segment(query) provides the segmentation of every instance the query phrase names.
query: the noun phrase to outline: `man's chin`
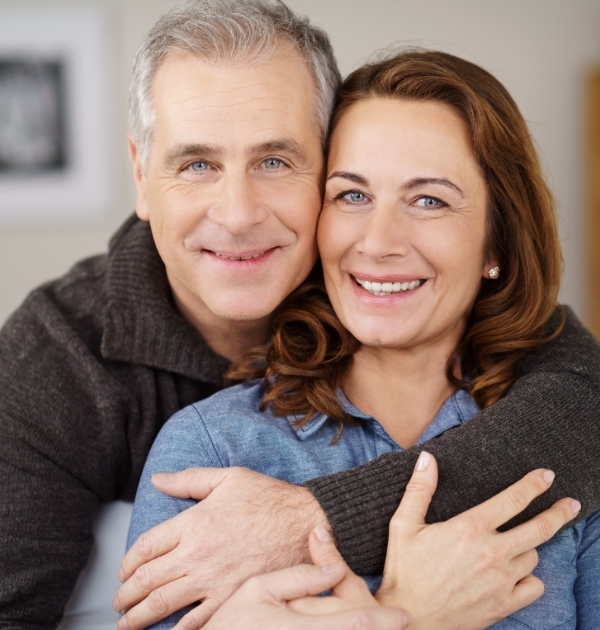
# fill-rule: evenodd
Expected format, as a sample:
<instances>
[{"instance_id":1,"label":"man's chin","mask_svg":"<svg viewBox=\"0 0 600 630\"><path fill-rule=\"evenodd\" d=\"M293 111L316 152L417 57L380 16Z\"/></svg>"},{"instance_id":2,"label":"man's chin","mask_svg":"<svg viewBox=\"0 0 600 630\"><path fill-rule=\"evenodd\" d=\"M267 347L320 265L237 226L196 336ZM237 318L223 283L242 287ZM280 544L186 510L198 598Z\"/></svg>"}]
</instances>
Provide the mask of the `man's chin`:
<instances>
[{"instance_id":1,"label":"man's chin","mask_svg":"<svg viewBox=\"0 0 600 630\"><path fill-rule=\"evenodd\" d=\"M251 327L253 323L262 326L266 320L270 320L280 301L263 297L250 301L246 300L242 301L233 301L213 306L212 310L215 315L225 321Z\"/></svg>"}]
</instances>

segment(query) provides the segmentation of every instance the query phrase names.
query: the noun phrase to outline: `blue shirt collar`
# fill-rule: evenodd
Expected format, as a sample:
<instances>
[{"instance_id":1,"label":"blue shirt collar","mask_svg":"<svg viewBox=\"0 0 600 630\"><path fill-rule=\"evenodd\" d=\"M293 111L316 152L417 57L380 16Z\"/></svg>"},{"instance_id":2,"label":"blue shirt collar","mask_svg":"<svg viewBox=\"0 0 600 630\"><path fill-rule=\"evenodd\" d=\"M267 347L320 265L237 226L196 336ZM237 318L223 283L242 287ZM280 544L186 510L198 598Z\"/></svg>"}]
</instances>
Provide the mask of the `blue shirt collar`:
<instances>
[{"instance_id":1,"label":"blue shirt collar","mask_svg":"<svg viewBox=\"0 0 600 630\"><path fill-rule=\"evenodd\" d=\"M428 426L418 440L416 444L422 444L440 435L449 429L460 425L467 421L480 410L474 399L465 390L458 390L446 399L436 416ZM350 415L358 419L372 422L375 430L391 439L385 430L377 420L361 411L350 402L341 389L338 389L337 394L343 409ZM292 425L300 440L305 440L322 428L329 418L324 414L315 414L308 422L301 427ZM300 415L287 416L290 423L302 416Z\"/></svg>"}]
</instances>

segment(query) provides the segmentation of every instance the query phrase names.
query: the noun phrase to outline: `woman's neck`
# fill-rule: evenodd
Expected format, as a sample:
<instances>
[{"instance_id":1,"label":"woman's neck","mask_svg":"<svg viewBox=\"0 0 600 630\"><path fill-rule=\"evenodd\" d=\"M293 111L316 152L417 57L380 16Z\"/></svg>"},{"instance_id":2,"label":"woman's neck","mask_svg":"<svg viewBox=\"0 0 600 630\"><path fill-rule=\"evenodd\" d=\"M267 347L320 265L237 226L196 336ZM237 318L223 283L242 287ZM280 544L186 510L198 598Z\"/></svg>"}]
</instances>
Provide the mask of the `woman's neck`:
<instances>
[{"instance_id":1,"label":"woman's neck","mask_svg":"<svg viewBox=\"0 0 600 630\"><path fill-rule=\"evenodd\" d=\"M456 389L446 378L446 366L450 354L447 348L429 349L414 352L361 347L354 356L352 365L344 381L344 392L352 403L362 411L376 418L395 441L404 448L412 446L435 417L444 402Z\"/></svg>"}]
</instances>

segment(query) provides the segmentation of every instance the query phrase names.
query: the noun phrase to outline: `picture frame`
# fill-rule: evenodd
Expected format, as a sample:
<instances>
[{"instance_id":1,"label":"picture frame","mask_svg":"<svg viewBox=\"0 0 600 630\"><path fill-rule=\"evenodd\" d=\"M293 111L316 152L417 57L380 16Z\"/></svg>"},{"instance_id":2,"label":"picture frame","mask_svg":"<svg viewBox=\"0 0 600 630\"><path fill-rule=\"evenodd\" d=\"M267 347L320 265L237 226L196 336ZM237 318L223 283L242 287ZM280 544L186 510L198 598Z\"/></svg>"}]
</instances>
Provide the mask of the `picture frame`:
<instances>
[{"instance_id":1,"label":"picture frame","mask_svg":"<svg viewBox=\"0 0 600 630\"><path fill-rule=\"evenodd\" d=\"M111 97L111 36L109 13L100 6L67 5L56 7L10 5L0 8L0 227L30 227L98 222L105 218L113 198L112 150L113 116Z\"/></svg>"}]
</instances>

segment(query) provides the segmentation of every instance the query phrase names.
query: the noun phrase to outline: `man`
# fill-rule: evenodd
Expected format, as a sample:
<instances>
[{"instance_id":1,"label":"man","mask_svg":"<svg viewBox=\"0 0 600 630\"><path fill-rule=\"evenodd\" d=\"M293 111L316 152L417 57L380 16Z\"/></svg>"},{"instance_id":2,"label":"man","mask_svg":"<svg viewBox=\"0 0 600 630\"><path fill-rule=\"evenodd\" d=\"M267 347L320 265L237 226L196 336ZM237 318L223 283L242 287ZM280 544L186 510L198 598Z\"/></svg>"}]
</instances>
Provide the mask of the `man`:
<instances>
[{"instance_id":1,"label":"man","mask_svg":"<svg viewBox=\"0 0 600 630\"><path fill-rule=\"evenodd\" d=\"M52 628L58 620L91 548L91 526L98 504L120 498L131 500L152 440L165 420L178 409L223 387L221 372L248 347L268 339L270 316L277 305L303 278L315 260L314 231L320 203L324 139L338 74L327 38L279 4L266 1L200 0L170 11L151 32L136 61L133 78L130 150L137 190L136 217L128 220L111 241L108 254L83 261L65 276L34 291L0 332L0 628ZM389 521L415 462L416 450L377 461L361 470L309 483L312 492L241 470L226 471L215 483L209 498L187 516L202 543L201 579L209 575L210 592L199 594L194 580L178 580L183 592L167 601L177 609L182 598L220 600L250 575L306 561L308 531L327 516L345 558L355 570L367 573L382 565ZM596 484L582 484L578 493L565 491L565 480L576 478L573 467L592 480L593 422L600 397L598 347L571 316L560 338L523 360L521 380L503 402L431 447L442 467L441 491L432 507L433 518L442 520L475 504L537 466L553 466L558 482L537 510L570 493L581 499L586 513L599 502ZM146 619L162 616L151 607L172 589L173 562L199 544L176 524L148 537L152 549L136 548L122 576L131 579L119 607L134 607ZM543 415L557 417L540 450L534 420ZM246 562L247 541L266 531L264 551ZM509 424L512 443L480 427L490 422ZM547 374L578 383L580 396L566 395ZM204 490L194 483L188 492L196 497ZM243 519L250 505L255 517ZM146 559L151 572L140 570Z\"/></svg>"}]
</instances>

